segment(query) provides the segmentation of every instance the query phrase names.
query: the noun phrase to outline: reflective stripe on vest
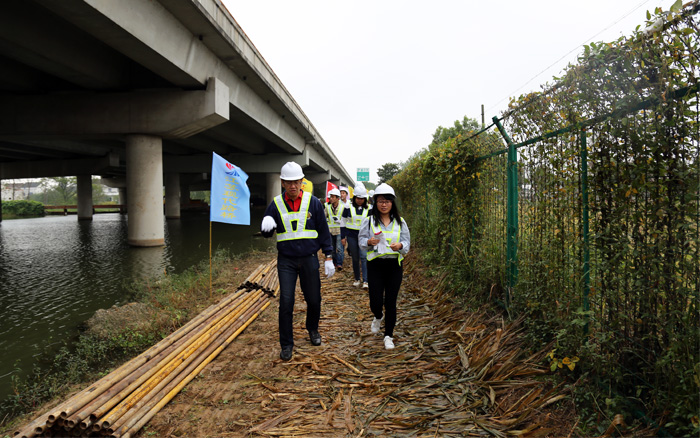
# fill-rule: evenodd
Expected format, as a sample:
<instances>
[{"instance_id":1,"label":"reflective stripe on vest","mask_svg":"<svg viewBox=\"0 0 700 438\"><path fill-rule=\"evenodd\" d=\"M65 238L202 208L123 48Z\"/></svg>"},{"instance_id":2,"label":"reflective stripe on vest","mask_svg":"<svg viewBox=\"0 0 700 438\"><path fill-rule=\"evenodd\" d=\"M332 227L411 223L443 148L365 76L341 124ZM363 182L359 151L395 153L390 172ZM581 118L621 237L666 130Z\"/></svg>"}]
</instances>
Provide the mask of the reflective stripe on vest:
<instances>
[{"instance_id":1,"label":"reflective stripe on vest","mask_svg":"<svg viewBox=\"0 0 700 438\"><path fill-rule=\"evenodd\" d=\"M339 202L337 209L337 214L334 215L332 212L332 207L330 203L327 203L326 205L327 215L328 213L327 221L329 228L340 228L341 224L340 225L341 218L343 211L343 204Z\"/></svg>"},{"instance_id":2,"label":"reflective stripe on vest","mask_svg":"<svg viewBox=\"0 0 700 438\"><path fill-rule=\"evenodd\" d=\"M351 214L351 218L349 222L346 222L346 228L355 230L359 230L362 222L362 219L367 217L368 213L368 208L363 208L362 214L358 215L354 206L351 206L350 209Z\"/></svg>"},{"instance_id":3,"label":"reflective stripe on vest","mask_svg":"<svg viewBox=\"0 0 700 438\"><path fill-rule=\"evenodd\" d=\"M375 235L382 231L387 242L387 247L388 251L386 253L380 254L374 249L367 252L367 261L370 261L374 259L391 255L397 254L399 266L404 258L399 252L391 250L392 249L388 247L393 243L400 241L400 236L401 226L395 218L392 222L392 228L390 232L384 231L380 228L377 228L373 219L369 219L372 233Z\"/></svg>"},{"instance_id":4,"label":"reflective stripe on vest","mask_svg":"<svg viewBox=\"0 0 700 438\"><path fill-rule=\"evenodd\" d=\"M277 233L277 242L298 239L313 239L318 237L317 230L309 230L305 228L307 220L310 201L312 195L307 192L303 192L300 208L298 212L289 212L288 208L283 199L283 195L279 195L273 198L281 218L285 232L283 233ZM296 228L292 226L294 221L298 222Z\"/></svg>"}]
</instances>

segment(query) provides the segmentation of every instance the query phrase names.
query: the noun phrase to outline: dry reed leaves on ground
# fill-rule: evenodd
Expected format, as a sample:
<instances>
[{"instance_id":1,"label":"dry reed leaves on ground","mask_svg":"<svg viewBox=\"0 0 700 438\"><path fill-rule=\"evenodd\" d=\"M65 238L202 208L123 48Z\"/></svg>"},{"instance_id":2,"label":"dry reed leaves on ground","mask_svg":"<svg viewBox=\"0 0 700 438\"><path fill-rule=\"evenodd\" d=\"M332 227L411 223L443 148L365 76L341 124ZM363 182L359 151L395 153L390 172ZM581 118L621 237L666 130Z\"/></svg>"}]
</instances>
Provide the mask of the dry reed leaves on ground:
<instances>
[{"instance_id":1,"label":"dry reed leaves on ground","mask_svg":"<svg viewBox=\"0 0 700 438\"><path fill-rule=\"evenodd\" d=\"M464 436L551 436L562 431L552 430L548 410L563 397L560 391L534 379L545 372L542 365L543 352L530 357L519 348L519 322L505 323L500 319L463 311L454 303L449 291L438 291L435 280L426 280L410 267L414 260L406 260L405 280L399 298L394 350L384 350L383 335L370 333L371 316L366 290L352 287L352 273L346 269L329 280L322 276L322 314L320 326L323 342L319 348L311 346L305 328L305 305L299 289L295 309L295 346L293 360L283 363L279 358L276 302L180 395L153 420L140 436L223 436L313 437Z\"/></svg>"}]
</instances>

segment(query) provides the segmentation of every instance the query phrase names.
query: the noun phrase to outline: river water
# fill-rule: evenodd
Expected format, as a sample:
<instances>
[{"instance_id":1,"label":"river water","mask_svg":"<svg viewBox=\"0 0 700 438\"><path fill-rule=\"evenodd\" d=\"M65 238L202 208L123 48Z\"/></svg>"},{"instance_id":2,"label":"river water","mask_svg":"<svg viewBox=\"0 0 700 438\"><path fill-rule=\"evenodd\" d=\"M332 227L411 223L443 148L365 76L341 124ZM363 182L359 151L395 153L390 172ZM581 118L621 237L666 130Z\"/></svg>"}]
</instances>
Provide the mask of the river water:
<instances>
[{"instance_id":1,"label":"river water","mask_svg":"<svg viewBox=\"0 0 700 438\"><path fill-rule=\"evenodd\" d=\"M64 340L74 337L78 332L78 327L93 315L96 310L126 303L126 285L137 279L160 277L165 272L178 273L209 258L209 214L184 216L179 220L167 220L165 230L165 246L153 248L134 248L127 245L127 217L116 213L94 215L92 221L78 221L76 216L50 216L42 218L5 220L0 223L0 400L4 400L12 391L12 375L24 376L36 365L41 354L56 352L63 344ZM212 222L212 249L228 249L233 255L253 249L266 249L274 245L273 239L252 236L258 231L264 208L253 208L250 227Z\"/></svg>"}]
</instances>

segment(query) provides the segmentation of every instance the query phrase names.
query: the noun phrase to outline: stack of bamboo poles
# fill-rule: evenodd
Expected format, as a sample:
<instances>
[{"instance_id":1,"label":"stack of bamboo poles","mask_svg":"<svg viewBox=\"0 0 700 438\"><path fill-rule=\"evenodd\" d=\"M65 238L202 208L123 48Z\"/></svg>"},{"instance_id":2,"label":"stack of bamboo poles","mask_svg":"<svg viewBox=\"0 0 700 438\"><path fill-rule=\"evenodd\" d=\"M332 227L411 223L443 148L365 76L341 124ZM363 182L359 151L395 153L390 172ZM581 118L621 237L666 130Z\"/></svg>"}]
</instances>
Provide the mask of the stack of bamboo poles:
<instances>
[{"instance_id":1,"label":"stack of bamboo poles","mask_svg":"<svg viewBox=\"0 0 700 438\"><path fill-rule=\"evenodd\" d=\"M276 274L276 270L271 270L270 266L275 266L277 261L273 261L266 265L261 265L241 284L240 288L251 289L260 289L272 296L276 296L277 292L279 289L279 279Z\"/></svg>"},{"instance_id":2,"label":"stack of bamboo poles","mask_svg":"<svg viewBox=\"0 0 700 438\"><path fill-rule=\"evenodd\" d=\"M269 289L278 283L275 269L276 261L258 267L244 284L256 284L264 278L265 287L241 288L228 296L219 303L211 306L185 325L143 353L47 413L35 419L22 430L15 432L15 436L26 438L41 436L98 436L131 437L140 429L212 360L242 332L271 302L271 295L276 295L278 289Z\"/></svg>"}]
</instances>

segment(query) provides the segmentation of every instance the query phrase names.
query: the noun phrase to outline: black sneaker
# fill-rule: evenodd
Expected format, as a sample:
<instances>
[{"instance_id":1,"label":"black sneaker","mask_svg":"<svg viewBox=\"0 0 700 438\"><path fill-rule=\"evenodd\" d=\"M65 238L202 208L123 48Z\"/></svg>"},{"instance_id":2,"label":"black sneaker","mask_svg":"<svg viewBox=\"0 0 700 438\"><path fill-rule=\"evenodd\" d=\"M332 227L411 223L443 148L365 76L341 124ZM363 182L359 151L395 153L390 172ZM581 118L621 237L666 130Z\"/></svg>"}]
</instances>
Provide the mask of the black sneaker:
<instances>
[{"instance_id":1,"label":"black sneaker","mask_svg":"<svg viewBox=\"0 0 700 438\"><path fill-rule=\"evenodd\" d=\"M309 331L309 335L312 345L317 346L321 345L322 340L320 335L318 331Z\"/></svg>"},{"instance_id":2,"label":"black sneaker","mask_svg":"<svg viewBox=\"0 0 700 438\"><path fill-rule=\"evenodd\" d=\"M293 348L291 347L283 347L280 354L280 358L284 361L288 361L292 358Z\"/></svg>"}]
</instances>

